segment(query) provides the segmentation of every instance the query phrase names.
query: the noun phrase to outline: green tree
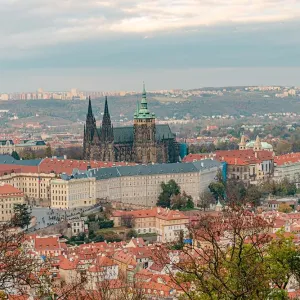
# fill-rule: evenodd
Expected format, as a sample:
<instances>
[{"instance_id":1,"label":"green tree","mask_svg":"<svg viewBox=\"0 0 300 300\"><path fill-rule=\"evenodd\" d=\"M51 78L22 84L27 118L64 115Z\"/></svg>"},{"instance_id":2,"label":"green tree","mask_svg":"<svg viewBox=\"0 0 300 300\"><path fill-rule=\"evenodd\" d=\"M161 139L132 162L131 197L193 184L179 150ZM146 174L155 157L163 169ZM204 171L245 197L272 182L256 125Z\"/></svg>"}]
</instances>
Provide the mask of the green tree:
<instances>
[{"instance_id":1,"label":"green tree","mask_svg":"<svg viewBox=\"0 0 300 300\"><path fill-rule=\"evenodd\" d=\"M185 191L184 190L182 194L174 195L171 197L171 201L170 206L172 209L184 210L185 209L193 209L194 207L194 203L192 198L191 195L187 195Z\"/></svg>"},{"instance_id":2,"label":"green tree","mask_svg":"<svg viewBox=\"0 0 300 300\"><path fill-rule=\"evenodd\" d=\"M131 229L126 233L126 237L127 239L136 238L138 235L136 231L137 230Z\"/></svg>"},{"instance_id":3,"label":"green tree","mask_svg":"<svg viewBox=\"0 0 300 300\"><path fill-rule=\"evenodd\" d=\"M266 262L269 272L271 280L277 289L285 290L291 277L295 274L297 277L297 270L295 262L298 261L299 251L295 244L293 240L294 236L285 237L284 231L282 230L276 233L277 237L270 242L267 249Z\"/></svg>"},{"instance_id":4,"label":"green tree","mask_svg":"<svg viewBox=\"0 0 300 300\"><path fill-rule=\"evenodd\" d=\"M226 196L228 201L232 202L236 205L240 205L245 202L246 198L246 193L247 191L244 183L242 182L244 181L239 181L232 179L231 179L227 181L226 186Z\"/></svg>"},{"instance_id":5,"label":"green tree","mask_svg":"<svg viewBox=\"0 0 300 300\"><path fill-rule=\"evenodd\" d=\"M223 183L224 182L211 182L208 187L210 191L214 197L216 201L220 199L224 199L225 195L225 187Z\"/></svg>"},{"instance_id":6,"label":"green tree","mask_svg":"<svg viewBox=\"0 0 300 300\"><path fill-rule=\"evenodd\" d=\"M246 190L246 201L254 206L256 206L260 205L260 200L262 197L262 193L259 188L255 185L250 185Z\"/></svg>"},{"instance_id":7,"label":"green tree","mask_svg":"<svg viewBox=\"0 0 300 300\"><path fill-rule=\"evenodd\" d=\"M20 158L17 152L15 151L13 151L11 155L14 159L19 160L20 160Z\"/></svg>"},{"instance_id":8,"label":"green tree","mask_svg":"<svg viewBox=\"0 0 300 300\"><path fill-rule=\"evenodd\" d=\"M113 228L114 226L114 221L112 220L103 220L105 221L100 221L99 223L100 229L105 228Z\"/></svg>"},{"instance_id":9,"label":"green tree","mask_svg":"<svg viewBox=\"0 0 300 300\"><path fill-rule=\"evenodd\" d=\"M166 207L170 207L171 203L171 198L172 196L176 196L180 194L180 188L178 184L172 179L167 183L162 182L161 184L161 187L162 191L157 202L157 206Z\"/></svg>"},{"instance_id":10,"label":"green tree","mask_svg":"<svg viewBox=\"0 0 300 300\"><path fill-rule=\"evenodd\" d=\"M45 151L45 156L49 158L50 157L52 157L52 149L49 143L48 143L46 148Z\"/></svg>"},{"instance_id":11,"label":"green tree","mask_svg":"<svg viewBox=\"0 0 300 300\"><path fill-rule=\"evenodd\" d=\"M31 149L27 149L25 150L21 153L21 157L25 160L34 159L36 158L36 153Z\"/></svg>"},{"instance_id":12,"label":"green tree","mask_svg":"<svg viewBox=\"0 0 300 300\"><path fill-rule=\"evenodd\" d=\"M186 204L186 208L189 209L194 209L194 203L191 196L188 196L187 203Z\"/></svg>"},{"instance_id":13,"label":"green tree","mask_svg":"<svg viewBox=\"0 0 300 300\"><path fill-rule=\"evenodd\" d=\"M14 207L14 215L12 219L12 221L13 225L19 227L24 228L29 226L31 219L31 213L29 210L28 206L25 204L15 204Z\"/></svg>"}]
</instances>

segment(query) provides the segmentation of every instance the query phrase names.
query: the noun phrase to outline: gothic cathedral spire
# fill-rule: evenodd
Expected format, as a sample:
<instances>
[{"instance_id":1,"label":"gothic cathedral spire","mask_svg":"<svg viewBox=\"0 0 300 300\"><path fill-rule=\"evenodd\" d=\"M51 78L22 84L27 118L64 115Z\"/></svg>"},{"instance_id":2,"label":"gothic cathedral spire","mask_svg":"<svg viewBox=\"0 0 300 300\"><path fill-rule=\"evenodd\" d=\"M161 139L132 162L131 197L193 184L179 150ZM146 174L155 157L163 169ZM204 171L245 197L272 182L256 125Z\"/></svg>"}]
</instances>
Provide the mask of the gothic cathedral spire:
<instances>
[{"instance_id":1,"label":"gothic cathedral spire","mask_svg":"<svg viewBox=\"0 0 300 300\"><path fill-rule=\"evenodd\" d=\"M101 140L103 141L107 141L111 142L114 140L113 127L111 123L111 120L108 107L107 95L105 98L105 102L104 113L102 122L101 133Z\"/></svg>"},{"instance_id":2,"label":"gothic cathedral spire","mask_svg":"<svg viewBox=\"0 0 300 300\"><path fill-rule=\"evenodd\" d=\"M92 110L91 99L89 96L88 112L87 116L93 116Z\"/></svg>"},{"instance_id":3,"label":"gothic cathedral spire","mask_svg":"<svg viewBox=\"0 0 300 300\"><path fill-rule=\"evenodd\" d=\"M95 134L97 134L96 124L96 120L95 119L92 110L91 99L89 96L88 112L86 116L86 123L84 127L84 131L83 148L84 152L83 155L84 159L88 159L90 155L90 151L91 145L93 142L93 141Z\"/></svg>"}]
</instances>

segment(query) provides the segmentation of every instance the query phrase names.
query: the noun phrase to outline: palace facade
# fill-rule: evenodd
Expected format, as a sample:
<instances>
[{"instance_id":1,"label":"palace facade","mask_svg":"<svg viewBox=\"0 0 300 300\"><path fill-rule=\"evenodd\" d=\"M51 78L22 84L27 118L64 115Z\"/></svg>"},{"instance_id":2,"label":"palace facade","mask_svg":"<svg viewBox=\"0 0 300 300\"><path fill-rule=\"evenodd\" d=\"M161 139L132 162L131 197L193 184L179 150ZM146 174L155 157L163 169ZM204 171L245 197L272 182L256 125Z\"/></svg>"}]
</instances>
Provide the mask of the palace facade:
<instances>
[{"instance_id":1,"label":"palace facade","mask_svg":"<svg viewBox=\"0 0 300 300\"><path fill-rule=\"evenodd\" d=\"M84 128L83 153L84 159L88 160L111 161L123 161L140 163L144 164L153 163L173 163L179 161L179 146L176 141L176 137L168 125L156 125L155 119L155 115L148 110L146 92L144 86L141 103L137 105L136 111L134 114L134 122L133 126L121 127L114 128L112 124L108 107L107 97L106 96L102 126L99 128L96 127L96 121L92 111L91 99L89 99L88 114L87 112L86 124Z\"/></svg>"}]
</instances>

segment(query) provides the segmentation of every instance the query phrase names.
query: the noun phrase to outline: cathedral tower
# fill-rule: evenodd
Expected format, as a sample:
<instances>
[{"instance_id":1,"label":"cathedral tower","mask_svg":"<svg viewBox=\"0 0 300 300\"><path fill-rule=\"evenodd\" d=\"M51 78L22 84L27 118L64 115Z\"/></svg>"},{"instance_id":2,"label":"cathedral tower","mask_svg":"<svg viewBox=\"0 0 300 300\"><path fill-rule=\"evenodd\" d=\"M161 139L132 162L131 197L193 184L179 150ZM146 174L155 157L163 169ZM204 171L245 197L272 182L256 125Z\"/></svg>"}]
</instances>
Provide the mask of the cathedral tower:
<instances>
[{"instance_id":1,"label":"cathedral tower","mask_svg":"<svg viewBox=\"0 0 300 300\"><path fill-rule=\"evenodd\" d=\"M86 124L84 128L83 150L83 158L86 159L90 159L91 148L94 140L95 136L97 136L96 120L95 119L92 110L91 100L89 96L88 112L86 118Z\"/></svg>"},{"instance_id":2,"label":"cathedral tower","mask_svg":"<svg viewBox=\"0 0 300 300\"><path fill-rule=\"evenodd\" d=\"M145 86L144 84L143 88L142 99L140 105L141 106L137 105L136 111L134 115L134 134L133 149L135 158L135 162L144 164L151 163L157 163L156 134L155 115L149 112L148 107Z\"/></svg>"},{"instance_id":3,"label":"cathedral tower","mask_svg":"<svg viewBox=\"0 0 300 300\"><path fill-rule=\"evenodd\" d=\"M100 140L101 144L100 149L100 160L105 161L115 161L114 146L114 140L113 125L111 124L111 120L109 111L108 107L107 96L105 98L105 102L104 113L102 121L102 126L100 129Z\"/></svg>"}]
</instances>

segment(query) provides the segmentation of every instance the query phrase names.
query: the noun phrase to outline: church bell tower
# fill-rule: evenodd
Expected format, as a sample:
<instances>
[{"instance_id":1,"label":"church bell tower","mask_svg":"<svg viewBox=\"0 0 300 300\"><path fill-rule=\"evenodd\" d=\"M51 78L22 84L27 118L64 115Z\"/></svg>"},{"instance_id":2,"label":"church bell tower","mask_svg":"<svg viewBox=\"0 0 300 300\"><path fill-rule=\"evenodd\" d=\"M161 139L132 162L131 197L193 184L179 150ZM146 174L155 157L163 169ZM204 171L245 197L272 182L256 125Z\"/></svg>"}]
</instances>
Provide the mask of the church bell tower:
<instances>
[{"instance_id":1,"label":"church bell tower","mask_svg":"<svg viewBox=\"0 0 300 300\"><path fill-rule=\"evenodd\" d=\"M136 111L134 115L134 136L133 149L135 158L135 162L144 164L153 163L157 162L156 136L155 114L149 112L148 107L145 87L144 83L143 88L142 99L140 105L138 103Z\"/></svg>"}]
</instances>

